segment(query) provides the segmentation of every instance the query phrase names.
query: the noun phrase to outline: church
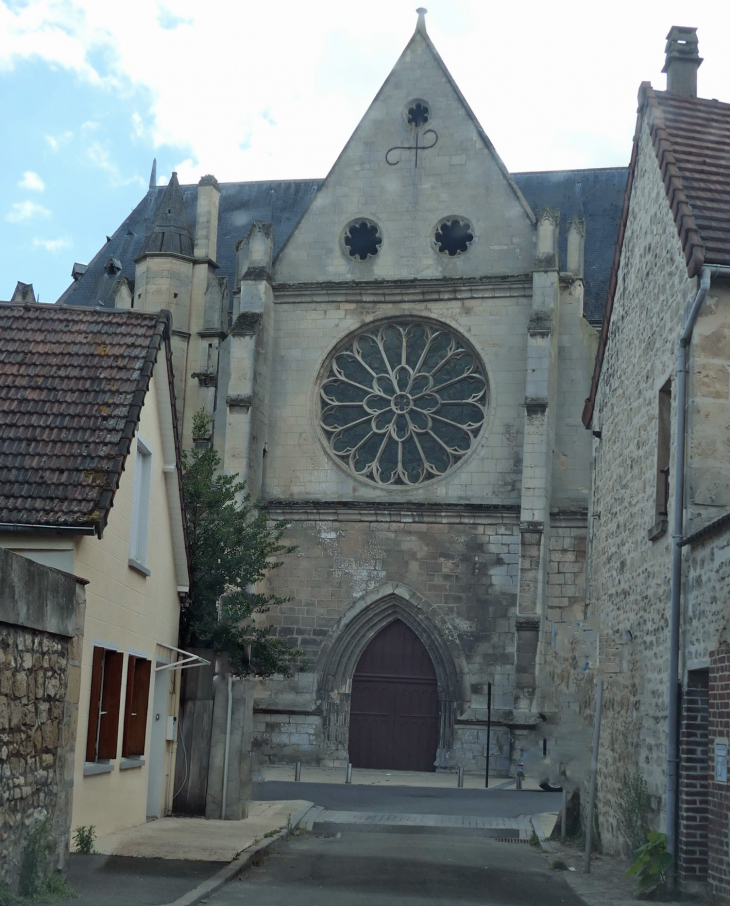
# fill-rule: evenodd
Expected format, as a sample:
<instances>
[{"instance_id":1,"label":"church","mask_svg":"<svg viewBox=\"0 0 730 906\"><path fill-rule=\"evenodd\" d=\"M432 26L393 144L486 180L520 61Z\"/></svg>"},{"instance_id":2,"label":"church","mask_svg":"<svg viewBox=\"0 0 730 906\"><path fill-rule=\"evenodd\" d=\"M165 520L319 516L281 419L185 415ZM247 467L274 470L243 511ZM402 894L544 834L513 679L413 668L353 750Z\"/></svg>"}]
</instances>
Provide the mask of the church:
<instances>
[{"instance_id":1,"label":"church","mask_svg":"<svg viewBox=\"0 0 730 906\"><path fill-rule=\"evenodd\" d=\"M291 523L285 538L297 548L270 577L271 590L290 601L266 615L278 635L304 650L309 667L293 677L257 681L254 750L260 762L288 762L423 771L485 768L489 724L490 771L506 776L518 761L546 756L558 698L540 670L560 626L583 620L591 439L580 419L593 368L626 180L626 168L510 174L427 35L424 10L419 10L415 33L325 179L222 183L207 175L196 185L157 186L154 171L148 193L88 265L74 265L73 281L58 304L171 312L175 387L183 447L192 446L192 415L202 407L212 416L211 438L228 473L240 476L271 517Z\"/></svg>"}]
</instances>

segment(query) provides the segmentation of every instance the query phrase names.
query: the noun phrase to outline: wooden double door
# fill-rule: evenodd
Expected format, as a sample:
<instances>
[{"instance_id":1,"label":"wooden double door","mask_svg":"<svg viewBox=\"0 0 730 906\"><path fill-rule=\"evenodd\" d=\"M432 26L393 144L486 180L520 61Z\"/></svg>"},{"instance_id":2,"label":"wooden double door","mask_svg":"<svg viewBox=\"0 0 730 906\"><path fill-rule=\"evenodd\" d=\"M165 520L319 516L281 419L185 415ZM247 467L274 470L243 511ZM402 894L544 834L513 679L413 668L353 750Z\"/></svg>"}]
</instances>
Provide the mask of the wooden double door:
<instances>
[{"instance_id":1,"label":"wooden double door","mask_svg":"<svg viewBox=\"0 0 730 906\"><path fill-rule=\"evenodd\" d=\"M428 652L416 634L402 621L396 620L383 629L370 643L361 656L353 677L350 714L349 757L353 767L427 772L434 771L438 740L439 710L436 672Z\"/></svg>"}]
</instances>

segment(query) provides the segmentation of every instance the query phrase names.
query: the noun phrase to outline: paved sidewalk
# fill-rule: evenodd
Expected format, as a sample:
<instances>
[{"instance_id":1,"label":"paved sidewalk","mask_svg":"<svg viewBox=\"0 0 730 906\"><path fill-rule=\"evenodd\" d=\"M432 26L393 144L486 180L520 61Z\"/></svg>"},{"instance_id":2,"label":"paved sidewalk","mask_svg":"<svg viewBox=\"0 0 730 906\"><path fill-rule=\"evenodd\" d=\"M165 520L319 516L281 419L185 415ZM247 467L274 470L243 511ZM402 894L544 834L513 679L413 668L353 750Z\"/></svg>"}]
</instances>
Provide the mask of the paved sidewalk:
<instances>
[{"instance_id":1,"label":"paved sidewalk","mask_svg":"<svg viewBox=\"0 0 730 906\"><path fill-rule=\"evenodd\" d=\"M458 775L454 772L428 772L390 771L352 768L352 785L382 785L433 788L457 788ZM301 765L301 782L344 784L346 772L344 767L325 767ZM295 765L263 765L254 776L255 782L286 781L294 781ZM484 775L471 773L464 776L464 789L484 789ZM489 789L500 788L514 788L515 778L490 776ZM533 780L525 778L523 782L523 790L538 790L540 786Z\"/></svg>"},{"instance_id":2,"label":"paved sidewalk","mask_svg":"<svg viewBox=\"0 0 730 906\"><path fill-rule=\"evenodd\" d=\"M574 891L582 898L587 906L637 906L641 901L636 898L633 892L637 883L636 878L626 878L625 873L629 862L618 857L594 854L589 875L583 872L583 852L570 845L563 845L558 841L550 841L543 847L550 850L543 855L548 865L555 859L562 859L576 871L560 872ZM682 906L700 906L699 901L681 897Z\"/></svg>"},{"instance_id":3,"label":"paved sidewalk","mask_svg":"<svg viewBox=\"0 0 730 906\"><path fill-rule=\"evenodd\" d=\"M98 838L95 843L97 852L101 854L154 859L229 862L256 841L263 839L296 822L313 803L303 800L251 802L248 819L240 821L209 820L202 818L171 817L164 818Z\"/></svg>"}]
</instances>

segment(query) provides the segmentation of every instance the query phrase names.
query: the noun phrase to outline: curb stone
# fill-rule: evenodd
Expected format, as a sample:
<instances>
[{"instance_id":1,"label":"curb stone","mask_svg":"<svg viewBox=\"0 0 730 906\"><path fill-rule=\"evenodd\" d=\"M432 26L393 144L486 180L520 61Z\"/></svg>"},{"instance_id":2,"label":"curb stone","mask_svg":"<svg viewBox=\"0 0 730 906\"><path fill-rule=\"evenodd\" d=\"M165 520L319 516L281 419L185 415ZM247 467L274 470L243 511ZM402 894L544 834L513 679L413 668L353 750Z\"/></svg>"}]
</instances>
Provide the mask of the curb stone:
<instances>
[{"instance_id":1,"label":"curb stone","mask_svg":"<svg viewBox=\"0 0 730 906\"><path fill-rule=\"evenodd\" d=\"M310 810L316 807L310 801L291 817L290 826L282 829L270 838L249 847L243 851L231 862L211 877L174 901L162 906L194 906L237 877L249 867L256 857L274 851L280 847L291 831L297 828Z\"/></svg>"}]
</instances>

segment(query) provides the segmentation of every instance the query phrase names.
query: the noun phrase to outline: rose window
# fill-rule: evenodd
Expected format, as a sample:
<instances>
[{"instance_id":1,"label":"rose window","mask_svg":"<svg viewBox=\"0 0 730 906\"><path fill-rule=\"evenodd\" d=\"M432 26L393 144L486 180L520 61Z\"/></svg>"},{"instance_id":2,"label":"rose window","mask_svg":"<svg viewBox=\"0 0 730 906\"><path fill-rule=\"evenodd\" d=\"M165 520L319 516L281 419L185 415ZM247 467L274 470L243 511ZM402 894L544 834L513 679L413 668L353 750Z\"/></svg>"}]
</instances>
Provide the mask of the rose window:
<instances>
[{"instance_id":1,"label":"rose window","mask_svg":"<svg viewBox=\"0 0 730 906\"><path fill-rule=\"evenodd\" d=\"M331 453L354 474L380 485L413 486L444 475L472 449L485 420L488 388L485 372L474 350L458 335L442 326L411 320L398 320L364 329L333 355L320 390L320 424Z\"/></svg>"}]
</instances>

